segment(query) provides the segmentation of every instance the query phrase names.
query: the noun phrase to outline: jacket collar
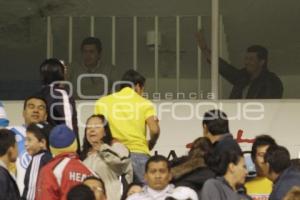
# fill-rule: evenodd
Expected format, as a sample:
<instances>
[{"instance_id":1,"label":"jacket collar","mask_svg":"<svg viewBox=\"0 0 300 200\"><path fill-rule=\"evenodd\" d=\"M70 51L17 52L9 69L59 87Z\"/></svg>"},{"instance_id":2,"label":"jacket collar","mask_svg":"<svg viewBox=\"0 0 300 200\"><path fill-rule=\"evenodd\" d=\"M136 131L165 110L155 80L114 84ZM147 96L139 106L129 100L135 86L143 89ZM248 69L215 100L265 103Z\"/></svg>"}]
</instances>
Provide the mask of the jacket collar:
<instances>
[{"instance_id":1,"label":"jacket collar","mask_svg":"<svg viewBox=\"0 0 300 200\"><path fill-rule=\"evenodd\" d=\"M79 159L79 156L74 152L65 152L67 153L62 153L55 156L54 159L59 159L67 157L77 159Z\"/></svg>"}]
</instances>

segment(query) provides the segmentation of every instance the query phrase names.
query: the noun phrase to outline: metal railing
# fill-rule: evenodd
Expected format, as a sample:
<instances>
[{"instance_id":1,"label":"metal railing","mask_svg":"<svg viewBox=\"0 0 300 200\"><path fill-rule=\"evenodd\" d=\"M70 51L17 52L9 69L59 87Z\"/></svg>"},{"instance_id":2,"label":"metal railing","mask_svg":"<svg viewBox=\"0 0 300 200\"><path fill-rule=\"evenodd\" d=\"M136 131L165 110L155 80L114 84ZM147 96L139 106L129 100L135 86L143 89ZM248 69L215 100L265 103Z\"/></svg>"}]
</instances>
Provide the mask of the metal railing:
<instances>
[{"instance_id":1,"label":"metal railing","mask_svg":"<svg viewBox=\"0 0 300 200\"><path fill-rule=\"evenodd\" d=\"M224 29L223 18L218 16L218 4L213 1L212 34L212 38L211 42L212 46L212 59L211 82L211 90L215 95L216 99L218 99L219 88L218 59L219 55L224 56L228 58L227 44ZM174 16L176 24L174 29L176 32L176 48L175 52L176 60L176 84L174 91L178 93L181 87L180 83L181 73L181 32L182 18L186 16ZM155 33L154 48L154 64L153 68L154 72L154 92L159 92L160 85L159 84L159 67L160 69L159 60L159 28L160 16L152 16L154 25L153 29ZM138 22L141 18L137 16L132 17L132 56L133 54L132 63L133 69L138 70L138 56L139 52L138 47ZM116 55L116 33L118 29L116 22L116 19L122 17L115 16L111 16L111 63L115 66L117 58ZM52 17L48 16L46 21L47 31L47 45L46 54L48 58L53 56L53 38ZM70 64L73 60L73 33L74 29L73 24L74 20L72 16L68 16L68 59L67 59ZM197 89L194 90L199 94L203 91L201 81L203 66L200 47L197 50L197 72ZM95 36L95 23L100 17L89 16L90 36ZM197 21L195 29L200 30L202 27L203 21L203 17L199 16L188 16L190 17L194 17Z\"/></svg>"}]
</instances>

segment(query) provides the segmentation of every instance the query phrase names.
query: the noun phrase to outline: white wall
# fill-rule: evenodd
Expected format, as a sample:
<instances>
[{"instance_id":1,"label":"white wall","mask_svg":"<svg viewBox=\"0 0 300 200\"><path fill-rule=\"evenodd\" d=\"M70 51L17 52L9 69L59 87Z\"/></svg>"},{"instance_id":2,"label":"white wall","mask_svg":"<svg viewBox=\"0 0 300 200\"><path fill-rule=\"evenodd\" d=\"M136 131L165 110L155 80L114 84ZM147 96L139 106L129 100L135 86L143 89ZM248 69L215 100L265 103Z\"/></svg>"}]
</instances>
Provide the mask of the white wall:
<instances>
[{"instance_id":1,"label":"white wall","mask_svg":"<svg viewBox=\"0 0 300 200\"><path fill-rule=\"evenodd\" d=\"M300 111L300 103L296 100L288 100L248 101L203 101L155 101L157 108L160 121L161 131L161 135L155 149L161 153L167 155L170 150L175 150L178 156L187 152L185 145L202 135L202 116L204 112L217 106L227 113L230 119L230 130L235 137L238 130L244 130L243 138L253 138L257 135L262 134L269 134L275 138L279 144L286 146L290 151L292 157L298 157L300 150L300 136L299 129L300 119L299 115ZM22 114L23 101L3 101L4 105L10 121L10 125L19 125L23 123ZM88 116L92 114L94 105L94 101L82 101L77 102L78 112L78 118L80 123L80 133L82 136L83 130L83 126ZM250 150L251 144L241 143L243 150ZM261 119L257 120L248 119L250 118L261 117Z\"/></svg>"}]
</instances>

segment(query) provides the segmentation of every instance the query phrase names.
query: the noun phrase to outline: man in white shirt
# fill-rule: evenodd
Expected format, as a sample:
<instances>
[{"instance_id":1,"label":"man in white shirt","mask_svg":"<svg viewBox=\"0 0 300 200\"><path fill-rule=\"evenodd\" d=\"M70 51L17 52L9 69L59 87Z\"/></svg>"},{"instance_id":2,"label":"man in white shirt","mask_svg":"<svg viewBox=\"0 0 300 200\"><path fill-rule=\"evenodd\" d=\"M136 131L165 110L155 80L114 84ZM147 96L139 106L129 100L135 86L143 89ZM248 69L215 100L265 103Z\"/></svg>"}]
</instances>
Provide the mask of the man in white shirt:
<instances>
[{"instance_id":1,"label":"man in white shirt","mask_svg":"<svg viewBox=\"0 0 300 200\"><path fill-rule=\"evenodd\" d=\"M34 123L43 122L47 120L47 115L48 117L46 106L46 102L42 97L36 96L30 96L25 99L24 103L23 112L24 124L20 126L13 126L9 128L14 132L16 136L16 140L18 148L18 157L16 163L16 167L17 175L16 177L18 186L21 194L22 194L24 187L24 179L26 170L31 160L31 157L27 152L25 148L26 128L29 124Z\"/></svg>"},{"instance_id":2,"label":"man in white shirt","mask_svg":"<svg viewBox=\"0 0 300 200\"><path fill-rule=\"evenodd\" d=\"M144 178L147 184L140 193L136 193L128 197L127 200L164 200L168 197L174 197L173 193L176 192L175 186L172 184L170 184L172 177L168 160L164 156L158 155L150 157L146 164L145 169L145 173ZM198 200L196 192L186 187L180 187L193 192L187 196L181 198L185 199Z\"/></svg>"}]
</instances>

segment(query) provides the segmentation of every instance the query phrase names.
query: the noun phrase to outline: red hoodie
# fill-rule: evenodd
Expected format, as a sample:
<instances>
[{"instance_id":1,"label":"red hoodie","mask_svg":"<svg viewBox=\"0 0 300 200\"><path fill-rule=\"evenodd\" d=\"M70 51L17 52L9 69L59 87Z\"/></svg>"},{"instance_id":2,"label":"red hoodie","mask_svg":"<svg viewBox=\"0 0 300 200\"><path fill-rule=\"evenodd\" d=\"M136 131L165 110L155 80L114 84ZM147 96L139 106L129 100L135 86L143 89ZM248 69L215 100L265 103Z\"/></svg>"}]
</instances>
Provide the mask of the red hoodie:
<instances>
[{"instance_id":1,"label":"red hoodie","mask_svg":"<svg viewBox=\"0 0 300 200\"><path fill-rule=\"evenodd\" d=\"M36 196L36 200L66 200L67 194L70 189L74 186L81 183L87 177L93 175L92 171L87 168L78 158L77 154L73 153L63 153L58 155L42 168L38 178L37 185Z\"/></svg>"}]
</instances>

